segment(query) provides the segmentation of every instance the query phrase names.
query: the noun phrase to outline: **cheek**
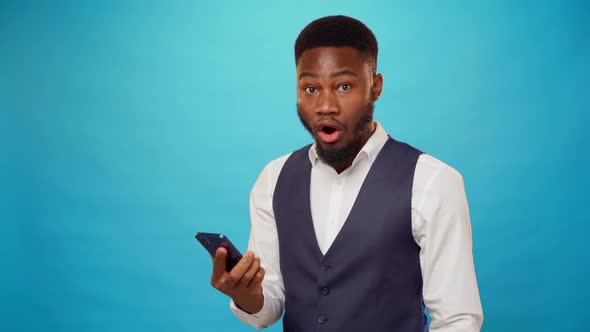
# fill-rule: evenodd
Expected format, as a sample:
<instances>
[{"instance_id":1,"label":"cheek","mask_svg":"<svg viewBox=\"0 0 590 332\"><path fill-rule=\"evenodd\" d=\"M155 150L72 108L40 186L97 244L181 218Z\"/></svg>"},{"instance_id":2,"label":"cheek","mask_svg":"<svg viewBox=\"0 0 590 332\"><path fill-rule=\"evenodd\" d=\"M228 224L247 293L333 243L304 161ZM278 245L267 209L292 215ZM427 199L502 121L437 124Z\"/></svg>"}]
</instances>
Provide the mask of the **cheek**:
<instances>
[{"instance_id":1,"label":"cheek","mask_svg":"<svg viewBox=\"0 0 590 332\"><path fill-rule=\"evenodd\" d=\"M339 96L338 99L342 107L350 109L358 108L359 105L364 104L366 100L370 99L370 92L365 85L354 86L353 90L346 94Z\"/></svg>"},{"instance_id":2,"label":"cheek","mask_svg":"<svg viewBox=\"0 0 590 332\"><path fill-rule=\"evenodd\" d=\"M297 91L296 95L298 103L309 104L312 99L312 96L311 96L305 92L302 88L298 88Z\"/></svg>"},{"instance_id":3,"label":"cheek","mask_svg":"<svg viewBox=\"0 0 590 332\"><path fill-rule=\"evenodd\" d=\"M306 97L308 98L298 98L297 101L297 107L301 112L310 114L311 112L312 114L315 109L315 105L312 98Z\"/></svg>"},{"instance_id":4,"label":"cheek","mask_svg":"<svg viewBox=\"0 0 590 332\"><path fill-rule=\"evenodd\" d=\"M346 117L347 121L354 122L363 116L366 110L367 100L361 96L356 96L352 98L348 98L341 103L340 106L341 113Z\"/></svg>"},{"instance_id":5,"label":"cheek","mask_svg":"<svg viewBox=\"0 0 590 332\"><path fill-rule=\"evenodd\" d=\"M360 98L357 102L353 103L348 103L343 110L344 115L343 120L348 130L347 130L349 135L356 135L356 128L359 122L364 121L368 111L367 106L367 102Z\"/></svg>"},{"instance_id":6,"label":"cheek","mask_svg":"<svg viewBox=\"0 0 590 332\"><path fill-rule=\"evenodd\" d=\"M347 96L347 101L351 108L355 108L358 109L360 105L361 105L365 104L368 99L370 98L370 94L366 93L365 93L364 89L359 89L355 91L357 92Z\"/></svg>"},{"instance_id":7,"label":"cheek","mask_svg":"<svg viewBox=\"0 0 590 332\"><path fill-rule=\"evenodd\" d=\"M311 98L308 96L299 96L298 94L297 99L297 104L298 108L302 110L302 111L309 112L314 109L315 106L313 102L313 98Z\"/></svg>"},{"instance_id":8,"label":"cheek","mask_svg":"<svg viewBox=\"0 0 590 332\"><path fill-rule=\"evenodd\" d=\"M300 117L305 121L309 123L310 121L311 123L311 119L313 112L309 110L311 108L303 103L299 103L298 101L297 106L297 111Z\"/></svg>"}]
</instances>

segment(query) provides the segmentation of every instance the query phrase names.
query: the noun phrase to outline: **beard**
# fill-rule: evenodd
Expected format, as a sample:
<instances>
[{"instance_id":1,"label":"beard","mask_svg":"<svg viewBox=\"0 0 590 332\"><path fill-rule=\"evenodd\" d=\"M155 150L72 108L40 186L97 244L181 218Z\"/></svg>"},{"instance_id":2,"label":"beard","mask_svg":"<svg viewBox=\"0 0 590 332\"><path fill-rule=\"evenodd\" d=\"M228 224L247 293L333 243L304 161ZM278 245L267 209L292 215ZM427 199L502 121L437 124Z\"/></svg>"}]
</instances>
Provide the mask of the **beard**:
<instances>
[{"instance_id":1,"label":"beard","mask_svg":"<svg viewBox=\"0 0 590 332\"><path fill-rule=\"evenodd\" d=\"M363 115L354 126L353 131L353 139L340 149L324 149L318 140L314 135L311 125L304 120L301 114L301 109L297 106L298 115L301 122L305 129L309 132L316 143L316 150L319 157L327 164L336 169L343 169L351 165L354 159L366 142L364 132L366 129L367 125L373 123L374 101L369 101L367 104L361 107ZM345 132L349 129L345 127Z\"/></svg>"}]
</instances>

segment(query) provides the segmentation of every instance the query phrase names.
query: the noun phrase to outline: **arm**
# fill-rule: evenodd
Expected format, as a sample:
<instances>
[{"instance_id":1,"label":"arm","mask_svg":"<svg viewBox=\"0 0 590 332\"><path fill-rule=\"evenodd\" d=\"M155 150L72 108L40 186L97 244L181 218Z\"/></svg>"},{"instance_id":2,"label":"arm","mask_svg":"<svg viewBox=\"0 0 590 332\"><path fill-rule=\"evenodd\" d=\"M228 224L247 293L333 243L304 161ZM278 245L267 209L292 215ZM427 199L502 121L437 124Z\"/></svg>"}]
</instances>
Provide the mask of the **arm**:
<instances>
[{"instance_id":1,"label":"arm","mask_svg":"<svg viewBox=\"0 0 590 332\"><path fill-rule=\"evenodd\" d=\"M272 205L272 199L277 178L288 155L269 163L261 173L250 194L250 205L251 227L248 249L253 252L260 258L260 262L265 271L262 287L264 296L262 309L258 313L251 314L238 308L234 300L230 301L230 308L240 320L258 329L267 327L279 320L283 312L285 298L283 281L280 270L278 238Z\"/></svg>"},{"instance_id":2,"label":"arm","mask_svg":"<svg viewBox=\"0 0 590 332\"><path fill-rule=\"evenodd\" d=\"M424 301L432 319L430 326L430 332L479 332L483 321L483 315L475 272L472 251L472 237L469 211L462 176L455 170L439 161L436 168L425 167L421 170L416 169L415 188L412 213L415 240L421 247L420 257L424 285L423 290Z\"/></svg>"}]
</instances>

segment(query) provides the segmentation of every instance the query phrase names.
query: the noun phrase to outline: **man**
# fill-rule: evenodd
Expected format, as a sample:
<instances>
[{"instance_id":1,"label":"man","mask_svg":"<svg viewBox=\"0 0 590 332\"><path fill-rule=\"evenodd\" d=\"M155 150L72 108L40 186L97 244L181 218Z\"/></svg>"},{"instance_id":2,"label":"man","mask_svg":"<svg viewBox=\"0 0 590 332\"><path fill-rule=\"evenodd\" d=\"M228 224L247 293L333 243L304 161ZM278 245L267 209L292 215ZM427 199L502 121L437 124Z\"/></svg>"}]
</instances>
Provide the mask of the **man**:
<instances>
[{"instance_id":1,"label":"man","mask_svg":"<svg viewBox=\"0 0 590 332\"><path fill-rule=\"evenodd\" d=\"M382 92L383 76L376 72L378 46L373 33L360 21L345 16L332 16L318 19L303 29L294 44L297 73L297 109L301 122L315 140L314 144L272 161L264 168L251 192L251 232L248 251L232 271L225 272L226 249L219 249L214 258L212 286L231 297L230 308L241 320L257 328L267 327L277 321L285 311L283 322L285 331L435 331L479 331L483 318L473 261L470 218L461 175L443 162L389 136L381 125L373 120L374 103ZM425 315L425 306L432 319L429 327Z\"/></svg>"}]
</instances>

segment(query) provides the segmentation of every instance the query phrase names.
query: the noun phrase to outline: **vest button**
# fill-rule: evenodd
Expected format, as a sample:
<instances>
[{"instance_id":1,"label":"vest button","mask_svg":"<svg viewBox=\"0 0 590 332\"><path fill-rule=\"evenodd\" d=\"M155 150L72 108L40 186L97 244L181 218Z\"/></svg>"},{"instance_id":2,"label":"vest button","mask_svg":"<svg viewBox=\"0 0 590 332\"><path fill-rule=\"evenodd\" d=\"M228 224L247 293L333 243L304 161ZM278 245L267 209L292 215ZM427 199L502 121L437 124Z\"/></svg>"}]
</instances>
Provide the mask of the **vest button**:
<instances>
[{"instance_id":1,"label":"vest button","mask_svg":"<svg viewBox=\"0 0 590 332\"><path fill-rule=\"evenodd\" d=\"M329 293L329 289L325 287L323 288L321 288L320 293L325 296L327 296Z\"/></svg>"},{"instance_id":2,"label":"vest button","mask_svg":"<svg viewBox=\"0 0 590 332\"><path fill-rule=\"evenodd\" d=\"M323 316L319 316L318 319L318 323L321 324L322 324L326 323L327 319L327 317L322 315Z\"/></svg>"},{"instance_id":3,"label":"vest button","mask_svg":"<svg viewBox=\"0 0 590 332\"><path fill-rule=\"evenodd\" d=\"M322 270L324 271L328 270L328 264L326 263L322 263L321 266Z\"/></svg>"}]
</instances>

